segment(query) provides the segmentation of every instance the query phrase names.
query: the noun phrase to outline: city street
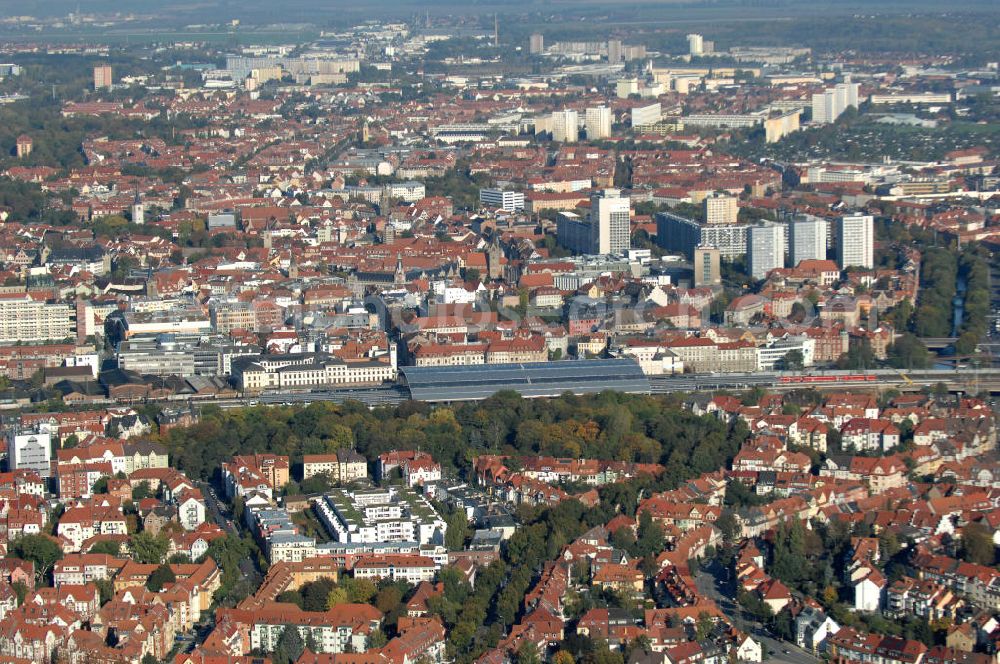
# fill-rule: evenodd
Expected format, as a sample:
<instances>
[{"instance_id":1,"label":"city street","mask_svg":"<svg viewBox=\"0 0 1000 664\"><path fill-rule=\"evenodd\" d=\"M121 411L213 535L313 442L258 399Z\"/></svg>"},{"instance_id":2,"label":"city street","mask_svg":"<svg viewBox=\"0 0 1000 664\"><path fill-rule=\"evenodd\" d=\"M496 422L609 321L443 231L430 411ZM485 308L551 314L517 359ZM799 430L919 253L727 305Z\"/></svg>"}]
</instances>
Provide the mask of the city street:
<instances>
[{"instance_id":1,"label":"city street","mask_svg":"<svg viewBox=\"0 0 1000 664\"><path fill-rule=\"evenodd\" d=\"M735 599L724 594L721 589L726 587L725 577L727 573L720 563L713 561L706 570L696 569L695 579L699 592L713 600L737 628L749 634L762 645L765 660L790 664L815 664L820 660L810 653L797 647L794 643L787 642L765 635L760 624L744 618L741 610Z\"/></svg>"},{"instance_id":2,"label":"city street","mask_svg":"<svg viewBox=\"0 0 1000 664\"><path fill-rule=\"evenodd\" d=\"M238 531L235 525L230 519L225 516L224 510L229 510L222 505L217 496L214 488L208 482L197 482L198 487L201 491L205 499L206 508L210 517L213 522L229 534L238 536Z\"/></svg>"},{"instance_id":3,"label":"city street","mask_svg":"<svg viewBox=\"0 0 1000 664\"><path fill-rule=\"evenodd\" d=\"M225 515L229 512L228 507L224 506L219 499L213 486L206 482L196 482L205 499L207 512L211 520L229 535L235 537L240 537L240 532L235 523ZM240 562L240 569L247 578L252 580L256 579L257 585L261 580L261 575L255 563L251 558L247 557Z\"/></svg>"}]
</instances>

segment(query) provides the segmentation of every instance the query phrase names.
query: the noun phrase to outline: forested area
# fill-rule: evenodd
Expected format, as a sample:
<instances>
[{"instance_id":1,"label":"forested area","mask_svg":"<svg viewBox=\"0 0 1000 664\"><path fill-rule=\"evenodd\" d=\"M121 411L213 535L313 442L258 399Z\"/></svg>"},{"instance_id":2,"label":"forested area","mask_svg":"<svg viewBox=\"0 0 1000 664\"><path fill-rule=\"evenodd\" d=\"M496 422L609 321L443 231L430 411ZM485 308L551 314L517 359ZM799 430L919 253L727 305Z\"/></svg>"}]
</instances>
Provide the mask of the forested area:
<instances>
[{"instance_id":1,"label":"forested area","mask_svg":"<svg viewBox=\"0 0 1000 664\"><path fill-rule=\"evenodd\" d=\"M932 247L924 252L921 268L921 289L919 305L912 320L912 329L919 337L948 337L955 333L958 338L955 345L956 355L968 355L974 353L977 345L988 333L988 318L990 311L990 291L988 259L985 250L977 246L967 246L960 254L949 248ZM953 324L953 301L957 295L962 300L962 318L956 330ZM959 291L959 282L964 283L964 290Z\"/></svg>"},{"instance_id":2,"label":"forested area","mask_svg":"<svg viewBox=\"0 0 1000 664\"><path fill-rule=\"evenodd\" d=\"M955 347L957 355L967 355L975 352L976 346L989 332L990 294L989 258L987 252L980 246L970 246L965 249L959 259L959 274L964 280L966 289L964 294L962 320L957 332L958 336Z\"/></svg>"},{"instance_id":3,"label":"forested area","mask_svg":"<svg viewBox=\"0 0 1000 664\"><path fill-rule=\"evenodd\" d=\"M960 249L953 246L939 246L940 240L933 231L894 222L881 222L878 228L879 236L895 246L917 247L921 252L920 291L916 307L906 300L882 316L893 325L902 335L890 350L890 363L899 368L919 368L929 365L930 356L917 337L957 337L954 349L956 355L965 356L975 353L977 345L988 334L991 303L989 252L980 245L969 244ZM899 267L892 251L881 250L879 264L889 267ZM958 328L954 330L954 302L957 295L962 303L962 316Z\"/></svg>"},{"instance_id":4,"label":"forested area","mask_svg":"<svg viewBox=\"0 0 1000 664\"><path fill-rule=\"evenodd\" d=\"M919 301L914 322L914 332L921 337L948 337L951 332L951 322L952 300L956 293L956 283L958 268L956 256L949 249L938 247L932 247L923 252L920 277L921 287Z\"/></svg>"},{"instance_id":5,"label":"forested area","mask_svg":"<svg viewBox=\"0 0 1000 664\"><path fill-rule=\"evenodd\" d=\"M160 438L178 467L192 477L211 479L222 462L239 453L268 452L290 455L293 465L305 454L322 453L353 446L370 460L391 449L420 449L431 453L446 468L459 471L469 469L474 456L486 453L567 456L665 464L665 487L691 475L716 470L737 452L747 432L741 424L733 428L715 418L697 416L682 408L676 396L641 396L609 392L587 396L564 395L552 400L525 399L513 392L501 392L485 401L445 407L410 401L391 408L369 409L358 402L341 405L320 402L304 407L260 407L225 411L207 405L199 423L191 427L172 429Z\"/></svg>"}]
</instances>

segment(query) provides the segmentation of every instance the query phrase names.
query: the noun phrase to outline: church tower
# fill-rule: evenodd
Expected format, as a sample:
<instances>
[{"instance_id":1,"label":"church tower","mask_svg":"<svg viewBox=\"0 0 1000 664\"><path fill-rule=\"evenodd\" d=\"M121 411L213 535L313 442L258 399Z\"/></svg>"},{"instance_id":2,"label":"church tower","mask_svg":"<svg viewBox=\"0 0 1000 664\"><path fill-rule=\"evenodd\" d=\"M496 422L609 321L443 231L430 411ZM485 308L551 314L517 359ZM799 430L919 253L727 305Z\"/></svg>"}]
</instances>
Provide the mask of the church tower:
<instances>
[{"instance_id":1,"label":"church tower","mask_svg":"<svg viewBox=\"0 0 1000 664\"><path fill-rule=\"evenodd\" d=\"M398 285L406 284L406 274L403 265L401 255L397 253L397 257L396 266L394 274L394 283Z\"/></svg>"},{"instance_id":2,"label":"church tower","mask_svg":"<svg viewBox=\"0 0 1000 664\"><path fill-rule=\"evenodd\" d=\"M499 280L502 276L502 265L503 253L498 240L498 236L494 233L485 249L487 266L487 272L489 280Z\"/></svg>"}]
</instances>

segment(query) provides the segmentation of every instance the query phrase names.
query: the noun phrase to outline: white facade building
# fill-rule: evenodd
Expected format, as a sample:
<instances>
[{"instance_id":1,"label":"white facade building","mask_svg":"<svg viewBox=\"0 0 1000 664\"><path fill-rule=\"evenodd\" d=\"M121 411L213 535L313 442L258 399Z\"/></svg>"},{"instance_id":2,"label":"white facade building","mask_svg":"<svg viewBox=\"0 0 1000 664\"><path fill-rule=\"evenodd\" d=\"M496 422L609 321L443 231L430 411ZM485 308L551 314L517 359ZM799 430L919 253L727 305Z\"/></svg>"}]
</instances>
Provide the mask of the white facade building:
<instances>
[{"instance_id":1,"label":"white facade building","mask_svg":"<svg viewBox=\"0 0 1000 664\"><path fill-rule=\"evenodd\" d=\"M807 217L799 219L795 219L788 224L790 265L794 267L804 260L826 259L828 228L827 220L817 217Z\"/></svg>"},{"instance_id":2,"label":"white facade building","mask_svg":"<svg viewBox=\"0 0 1000 664\"><path fill-rule=\"evenodd\" d=\"M367 491L351 491L336 489L325 495L315 506L321 520L336 541L366 543L391 542L416 542L420 544L443 543L446 530L446 523L425 498L412 490L390 488Z\"/></svg>"},{"instance_id":3,"label":"white facade building","mask_svg":"<svg viewBox=\"0 0 1000 664\"><path fill-rule=\"evenodd\" d=\"M523 210L525 206L525 198L523 192L510 191L496 188L490 189L480 189L479 199L481 204L486 207L497 209L501 209L508 212Z\"/></svg>"},{"instance_id":4,"label":"white facade building","mask_svg":"<svg viewBox=\"0 0 1000 664\"><path fill-rule=\"evenodd\" d=\"M660 122L662 118L662 108L660 103L656 102L647 106L633 108L631 114L632 127L646 126L655 124Z\"/></svg>"},{"instance_id":5,"label":"white facade building","mask_svg":"<svg viewBox=\"0 0 1000 664\"><path fill-rule=\"evenodd\" d=\"M812 119L814 123L826 124L834 122L848 107L858 108L859 83L852 83L848 80L843 83L838 84L832 88L828 88L822 92L813 94L812 99Z\"/></svg>"},{"instance_id":6,"label":"white facade building","mask_svg":"<svg viewBox=\"0 0 1000 664\"><path fill-rule=\"evenodd\" d=\"M747 243L747 262L750 275L756 279L762 279L766 277L768 272L773 269L783 267L784 263L784 228L777 224L763 224L749 228Z\"/></svg>"},{"instance_id":7,"label":"white facade building","mask_svg":"<svg viewBox=\"0 0 1000 664\"><path fill-rule=\"evenodd\" d=\"M8 435L7 443L8 457L8 466L10 470L31 470L36 472L43 478L48 478L51 474L52 444L51 435L46 432L20 433L12 431Z\"/></svg>"},{"instance_id":8,"label":"white facade building","mask_svg":"<svg viewBox=\"0 0 1000 664\"><path fill-rule=\"evenodd\" d=\"M51 304L34 299L27 295L20 296L0 298L0 343L6 344L23 343L37 343L49 341L61 341L75 335L75 327L74 322L75 310L67 304Z\"/></svg>"},{"instance_id":9,"label":"white facade building","mask_svg":"<svg viewBox=\"0 0 1000 664\"><path fill-rule=\"evenodd\" d=\"M579 136L579 124L578 113L576 110L566 109L565 110L553 112L550 117L552 136L552 140L556 142L563 142L572 143L577 141Z\"/></svg>"},{"instance_id":10,"label":"white facade building","mask_svg":"<svg viewBox=\"0 0 1000 664\"><path fill-rule=\"evenodd\" d=\"M704 55L704 40L702 35L698 34L688 34L687 38L689 49L689 55L696 56Z\"/></svg>"},{"instance_id":11,"label":"white facade building","mask_svg":"<svg viewBox=\"0 0 1000 664\"><path fill-rule=\"evenodd\" d=\"M608 189L591 197L591 233L597 232L596 251L593 253L604 254L623 255L627 253L630 247L630 211L631 207L629 197L622 196L620 191L616 189Z\"/></svg>"},{"instance_id":12,"label":"white facade building","mask_svg":"<svg viewBox=\"0 0 1000 664\"><path fill-rule=\"evenodd\" d=\"M802 354L802 366L806 367L814 365L815 353L815 340L805 335L791 336L773 340L767 344L758 348L758 371L773 371L780 368L789 352L796 351Z\"/></svg>"},{"instance_id":13,"label":"white facade building","mask_svg":"<svg viewBox=\"0 0 1000 664\"><path fill-rule=\"evenodd\" d=\"M726 194L714 193L704 199L703 204L705 219L705 223L710 225L721 224L736 224L738 220L738 197Z\"/></svg>"},{"instance_id":14,"label":"white facade building","mask_svg":"<svg viewBox=\"0 0 1000 664\"><path fill-rule=\"evenodd\" d=\"M856 214L840 217L836 223L836 230L838 265L843 269L850 267L859 267L870 269L874 267L874 225L872 216Z\"/></svg>"},{"instance_id":15,"label":"white facade building","mask_svg":"<svg viewBox=\"0 0 1000 664\"><path fill-rule=\"evenodd\" d=\"M612 118L611 109L605 105L593 108L587 108L585 116L585 122L587 137L590 140L607 138L611 136Z\"/></svg>"}]
</instances>

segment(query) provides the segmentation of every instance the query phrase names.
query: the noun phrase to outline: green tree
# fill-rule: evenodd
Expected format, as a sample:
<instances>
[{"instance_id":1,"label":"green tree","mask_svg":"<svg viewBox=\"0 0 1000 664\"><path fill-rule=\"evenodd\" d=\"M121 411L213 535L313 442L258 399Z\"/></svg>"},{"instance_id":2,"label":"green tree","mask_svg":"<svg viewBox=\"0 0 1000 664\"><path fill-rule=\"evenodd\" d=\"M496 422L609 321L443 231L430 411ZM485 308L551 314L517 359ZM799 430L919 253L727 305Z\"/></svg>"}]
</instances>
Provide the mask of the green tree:
<instances>
[{"instance_id":1,"label":"green tree","mask_svg":"<svg viewBox=\"0 0 1000 664\"><path fill-rule=\"evenodd\" d=\"M981 524L977 522L971 522L962 529L960 552L963 559L970 562L982 565L993 566L995 559L995 548L990 532Z\"/></svg>"},{"instance_id":2,"label":"green tree","mask_svg":"<svg viewBox=\"0 0 1000 664\"><path fill-rule=\"evenodd\" d=\"M302 493L307 495L324 493L330 490L335 484L328 473L321 473L302 480L299 484L299 488Z\"/></svg>"},{"instance_id":3,"label":"green tree","mask_svg":"<svg viewBox=\"0 0 1000 664\"><path fill-rule=\"evenodd\" d=\"M398 607L402 600L402 594L399 589L394 585L390 585L380 589L375 598L375 606L384 613L389 613Z\"/></svg>"},{"instance_id":4,"label":"green tree","mask_svg":"<svg viewBox=\"0 0 1000 664\"><path fill-rule=\"evenodd\" d=\"M917 337L910 333L904 333L888 348L887 352L889 364L897 369L919 369L926 368L930 363L930 356L926 347Z\"/></svg>"},{"instance_id":5,"label":"green tree","mask_svg":"<svg viewBox=\"0 0 1000 664\"><path fill-rule=\"evenodd\" d=\"M97 579L95 582L99 592L99 600L101 605L105 604L113 598L114 594L114 587L112 579Z\"/></svg>"},{"instance_id":6,"label":"green tree","mask_svg":"<svg viewBox=\"0 0 1000 664\"><path fill-rule=\"evenodd\" d=\"M955 351L957 355L964 356L971 355L975 353L980 340L980 336L974 332L968 331L962 333L955 342Z\"/></svg>"},{"instance_id":7,"label":"green tree","mask_svg":"<svg viewBox=\"0 0 1000 664\"><path fill-rule=\"evenodd\" d=\"M347 591L341 587L337 587L331 590L327 598L327 607L330 608L342 604L349 603L349 597Z\"/></svg>"},{"instance_id":8,"label":"green tree","mask_svg":"<svg viewBox=\"0 0 1000 664\"><path fill-rule=\"evenodd\" d=\"M243 498L238 495L233 501L232 507L233 521L238 523L242 523L245 509L245 504Z\"/></svg>"},{"instance_id":9,"label":"green tree","mask_svg":"<svg viewBox=\"0 0 1000 664\"><path fill-rule=\"evenodd\" d=\"M133 559L144 564L159 564L164 560L169 544L168 540L163 534L155 535L145 532L141 532L135 534L130 537L129 544L132 554Z\"/></svg>"},{"instance_id":10,"label":"green tree","mask_svg":"<svg viewBox=\"0 0 1000 664\"><path fill-rule=\"evenodd\" d=\"M147 589L153 592L158 592L163 589L166 585L176 582L176 576L170 566L166 565L161 565L147 578L146 585Z\"/></svg>"},{"instance_id":11,"label":"green tree","mask_svg":"<svg viewBox=\"0 0 1000 664\"><path fill-rule=\"evenodd\" d=\"M214 539L209 544L205 557L214 560L222 572L222 580L219 589L216 594L218 599L224 598L237 592L237 588L245 585L247 581L240 568L240 563L251 554L251 546L248 541L233 535L225 535Z\"/></svg>"},{"instance_id":12,"label":"green tree","mask_svg":"<svg viewBox=\"0 0 1000 664\"><path fill-rule=\"evenodd\" d=\"M275 646L271 659L274 664L291 664L297 660L301 655L305 647L297 627L293 625L285 625L281 634Z\"/></svg>"},{"instance_id":13,"label":"green tree","mask_svg":"<svg viewBox=\"0 0 1000 664\"><path fill-rule=\"evenodd\" d=\"M54 539L44 535L25 535L10 543L8 550L8 558L15 558L29 561L34 564L37 585L46 579L55 563L63 557L62 550Z\"/></svg>"},{"instance_id":14,"label":"green tree","mask_svg":"<svg viewBox=\"0 0 1000 664\"><path fill-rule=\"evenodd\" d=\"M283 603L293 604L302 610L302 597L299 592L292 590L287 590L278 594L275 599L276 602Z\"/></svg>"},{"instance_id":15,"label":"green tree","mask_svg":"<svg viewBox=\"0 0 1000 664\"><path fill-rule=\"evenodd\" d=\"M516 652L515 660L516 664L541 664L541 659L537 647L534 642L525 639Z\"/></svg>"},{"instance_id":16,"label":"green tree","mask_svg":"<svg viewBox=\"0 0 1000 664\"><path fill-rule=\"evenodd\" d=\"M717 519L715 525L721 532L726 542L733 542L740 533L740 528L734 513L729 509L724 509Z\"/></svg>"},{"instance_id":17,"label":"green tree","mask_svg":"<svg viewBox=\"0 0 1000 664\"><path fill-rule=\"evenodd\" d=\"M331 578L322 578L305 585L301 590L303 600L303 604L302 608L306 611L321 612L327 609L329 605L329 597L335 588L335 584Z\"/></svg>"},{"instance_id":18,"label":"green tree","mask_svg":"<svg viewBox=\"0 0 1000 664\"><path fill-rule=\"evenodd\" d=\"M869 340L865 338L857 341L852 341L849 345L848 352L842 356L837 361L837 366L842 369L861 370L873 368L876 364L876 359Z\"/></svg>"},{"instance_id":19,"label":"green tree","mask_svg":"<svg viewBox=\"0 0 1000 664\"><path fill-rule=\"evenodd\" d=\"M560 650L554 654L552 658L552 664L575 664L575 660L571 652L564 650Z\"/></svg>"},{"instance_id":20,"label":"green tree","mask_svg":"<svg viewBox=\"0 0 1000 664\"><path fill-rule=\"evenodd\" d=\"M911 319L913 315L913 308L912 304L908 298L904 298L901 302L891 309L886 315L896 331L901 332L906 331L910 326Z\"/></svg>"},{"instance_id":21,"label":"green tree","mask_svg":"<svg viewBox=\"0 0 1000 664\"><path fill-rule=\"evenodd\" d=\"M700 612L696 622L696 639L699 641L703 641L708 638L714 625L714 621L711 615L706 612Z\"/></svg>"},{"instance_id":22,"label":"green tree","mask_svg":"<svg viewBox=\"0 0 1000 664\"><path fill-rule=\"evenodd\" d=\"M28 585L23 581L19 580L12 583L11 586L15 593L17 606L21 606L24 602L29 590Z\"/></svg>"},{"instance_id":23,"label":"green tree","mask_svg":"<svg viewBox=\"0 0 1000 664\"><path fill-rule=\"evenodd\" d=\"M349 577L341 579L341 586L347 591L347 601L354 603L368 603L377 594L378 590L374 582L369 579Z\"/></svg>"},{"instance_id":24,"label":"green tree","mask_svg":"<svg viewBox=\"0 0 1000 664\"><path fill-rule=\"evenodd\" d=\"M380 629L374 629L369 635L366 641L366 645L369 650L383 648L387 642L386 634Z\"/></svg>"},{"instance_id":25,"label":"green tree","mask_svg":"<svg viewBox=\"0 0 1000 664\"><path fill-rule=\"evenodd\" d=\"M137 501L154 496L153 495L149 483L144 481L136 485L132 490L132 500Z\"/></svg>"},{"instance_id":26,"label":"green tree","mask_svg":"<svg viewBox=\"0 0 1000 664\"><path fill-rule=\"evenodd\" d=\"M468 527L468 521L464 509L455 509L447 519L447 526L445 539L445 543L448 549L452 551L463 551L466 534Z\"/></svg>"},{"instance_id":27,"label":"green tree","mask_svg":"<svg viewBox=\"0 0 1000 664\"><path fill-rule=\"evenodd\" d=\"M804 367L804 358L802 352L798 348L790 351L784 356L782 364L784 369L790 371L801 371Z\"/></svg>"},{"instance_id":28,"label":"green tree","mask_svg":"<svg viewBox=\"0 0 1000 664\"><path fill-rule=\"evenodd\" d=\"M109 540L100 540L90 548L90 553L95 554L104 554L116 557L119 555L121 547L119 541Z\"/></svg>"}]
</instances>

